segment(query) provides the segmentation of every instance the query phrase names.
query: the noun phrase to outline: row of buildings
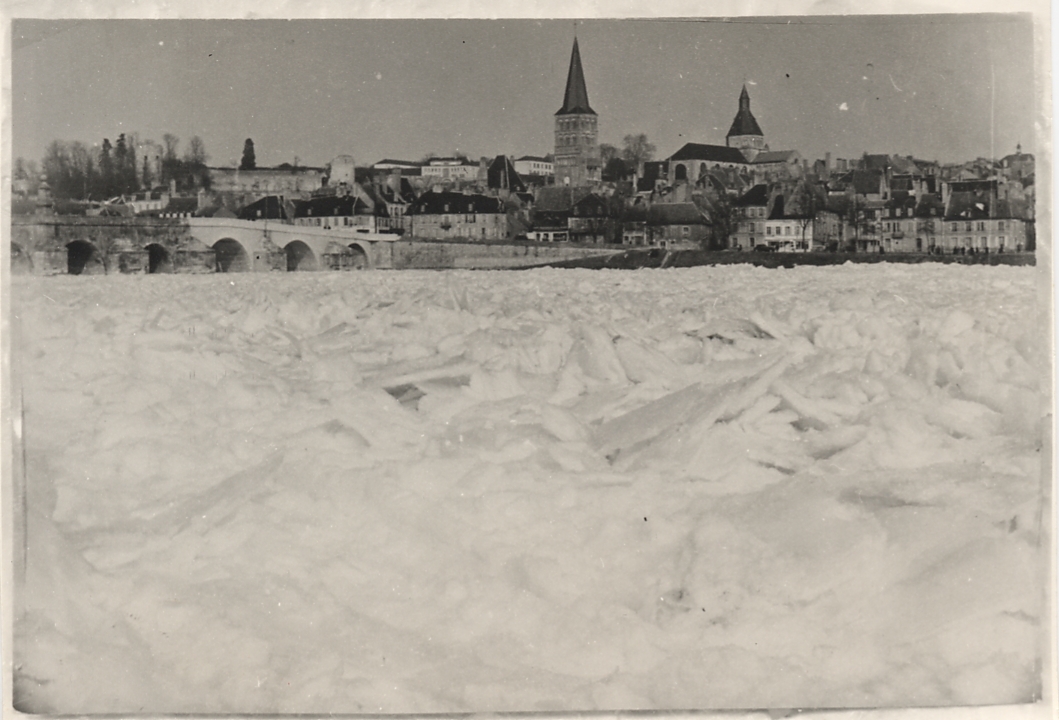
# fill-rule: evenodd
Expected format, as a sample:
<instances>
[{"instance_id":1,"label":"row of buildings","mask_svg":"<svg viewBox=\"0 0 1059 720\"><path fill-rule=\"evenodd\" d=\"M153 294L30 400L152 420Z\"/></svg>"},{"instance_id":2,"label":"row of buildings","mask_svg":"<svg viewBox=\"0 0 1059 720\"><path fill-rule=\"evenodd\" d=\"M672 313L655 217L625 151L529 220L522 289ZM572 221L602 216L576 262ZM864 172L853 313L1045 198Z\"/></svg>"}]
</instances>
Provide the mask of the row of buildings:
<instances>
[{"instance_id":1,"label":"row of buildings","mask_svg":"<svg viewBox=\"0 0 1059 720\"><path fill-rule=\"evenodd\" d=\"M575 37L561 108L554 115L554 153L542 156L468 158L436 156L419 162L385 159L364 168L348 155L337 156L326 168L287 166L259 169L209 168L209 190L181 198L169 187L82 208L89 214L181 216L207 215L282 222L364 233L398 233L424 239L478 241L519 240L708 248L733 251L1006 252L1032 249L1034 242L1034 156L1020 149L997 162L981 158L955 166L894 155L864 155L856 160L826 157L811 163L796 150L772 150L751 108L750 96L744 85L724 145L688 142L664 159L644 162L623 177L602 179L598 115L591 107L578 43Z\"/></svg>"}]
</instances>

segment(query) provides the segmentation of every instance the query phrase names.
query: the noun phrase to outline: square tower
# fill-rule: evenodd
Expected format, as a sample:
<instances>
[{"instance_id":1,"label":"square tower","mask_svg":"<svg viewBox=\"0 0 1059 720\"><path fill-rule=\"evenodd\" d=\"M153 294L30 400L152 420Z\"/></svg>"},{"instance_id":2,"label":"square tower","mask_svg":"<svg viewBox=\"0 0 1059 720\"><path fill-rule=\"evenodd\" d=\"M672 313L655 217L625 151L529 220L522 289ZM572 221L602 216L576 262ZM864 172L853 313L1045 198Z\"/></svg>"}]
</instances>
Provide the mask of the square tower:
<instances>
[{"instance_id":1,"label":"square tower","mask_svg":"<svg viewBox=\"0 0 1059 720\"><path fill-rule=\"evenodd\" d=\"M563 106L555 115L555 152L554 171L556 186L583 186L601 181L601 166L598 139L598 116L589 104L577 39L575 37L571 58Z\"/></svg>"}]
</instances>

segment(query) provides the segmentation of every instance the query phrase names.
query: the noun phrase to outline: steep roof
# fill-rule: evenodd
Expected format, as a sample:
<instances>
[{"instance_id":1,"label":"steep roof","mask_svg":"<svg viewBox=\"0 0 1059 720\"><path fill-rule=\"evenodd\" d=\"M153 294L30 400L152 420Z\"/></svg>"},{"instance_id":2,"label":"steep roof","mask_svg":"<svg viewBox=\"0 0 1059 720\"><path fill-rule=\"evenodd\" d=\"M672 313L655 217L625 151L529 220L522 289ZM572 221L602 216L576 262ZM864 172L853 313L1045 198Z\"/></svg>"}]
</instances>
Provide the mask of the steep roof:
<instances>
[{"instance_id":1,"label":"steep roof","mask_svg":"<svg viewBox=\"0 0 1059 720\"><path fill-rule=\"evenodd\" d=\"M653 203L648 210L647 222L651 225L681 225L708 224L707 218L695 203L687 202L685 203Z\"/></svg>"},{"instance_id":2,"label":"steep roof","mask_svg":"<svg viewBox=\"0 0 1059 720\"><path fill-rule=\"evenodd\" d=\"M876 194L880 192L880 182L883 176L883 172L879 170L854 170L852 176L852 183L856 193L865 195L872 194Z\"/></svg>"},{"instance_id":3,"label":"steep roof","mask_svg":"<svg viewBox=\"0 0 1059 720\"><path fill-rule=\"evenodd\" d=\"M525 184L517 173L511 160L505 155L498 155L489 166L487 172L487 184L490 189L505 189L514 192L524 192L526 188Z\"/></svg>"},{"instance_id":4,"label":"steep roof","mask_svg":"<svg viewBox=\"0 0 1059 720\"><path fill-rule=\"evenodd\" d=\"M749 206L766 206L768 203L768 186L765 184L758 184L753 187L743 195L734 201L733 205L742 207Z\"/></svg>"},{"instance_id":5,"label":"steep roof","mask_svg":"<svg viewBox=\"0 0 1059 720\"><path fill-rule=\"evenodd\" d=\"M669 161L692 160L700 160L714 162L721 162L747 164L746 158L738 148L696 143L685 143L674 155L670 156Z\"/></svg>"},{"instance_id":6,"label":"steep roof","mask_svg":"<svg viewBox=\"0 0 1059 720\"><path fill-rule=\"evenodd\" d=\"M556 115L575 114L596 114L589 104L587 90L580 55L578 43L575 36L571 57L563 105L561 109L555 113Z\"/></svg>"},{"instance_id":7,"label":"steep roof","mask_svg":"<svg viewBox=\"0 0 1059 720\"><path fill-rule=\"evenodd\" d=\"M986 219L990 217L989 204L991 200L987 197L970 191L958 191L951 194L945 218L967 220Z\"/></svg>"},{"instance_id":8,"label":"steep roof","mask_svg":"<svg viewBox=\"0 0 1059 720\"><path fill-rule=\"evenodd\" d=\"M532 161L548 163L553 161L548 160L544 157L540 156L525 155L516 159L516 162L527 161Z\"/></svg>"},{"instance_id":9,"label":"steep roof","mask_svg":"<svg viewBox=\"0 0 1059 720\"><path fill-rule=\"evenodd\" d=\"M431 191L423 194L412 204L408 211L409 214L463 214L474 213L493 214L503 212L502 204L498 198L477 194L466 194L448 191L440 192Z\"/></svg>"},{"instance_id":10,"label":"steep roof","mask_svg":"<svg viewBox=\"0 0 1059 720\"><path fill-rule=\"evenodd\" d=\"M542 212L569 212L574 204L588 194L587 188L578 188L566 186L548 186L539 189L536 196L535 210Z\"/></svg>"},{"instance_id":11,"label":"steep roof","mask_svg":"<svg viewBox=\"0 0 1059 720\"><path fill-rule=\"evenodd\" d=\"M590 193L576 201L572 209L572 214L576 216L585 217L603 217L608 215L608 204L606 199L594 193Z\"/></svg>"},{"instance_id":12,"label":"steep roof","mask_svg":"<svg viewBox=\"0 0 1059 720\"><path fill-rule=\"evenodd\" d=\"M782 162L787 162L793 157L797 155L797 151L793 150L783 150L779 151L769 151L758 153L752 162L754 164L760 164Z\"/></svg>"},{"instance_id":13,"label":"steep roof","mask_svg":"<svg viewBox=\"0 0 1059 720\"><path fill-rule=\"evenodd\" d=\"M357 214L370 214L372 209L364 200L357 196L349 195L347 196L327 196L314 198L308 201L295 204L295 218L308 217L351 216Z\"/></svg>"},{"instance_id":14,"label":"steep roof","mask_svg":"<svg viewBox=\"0 0 1059 720\"><path fill-rule=\"evenodd\" d=\"M748 92L744 84L739 100L739 109L727 134L726 137L750 135L764 136L764 135L757 122L750 110L750 101Z\"/></svg>"},{"instance_id":15,"label":"steep roof","mask_svg":"<svg viewBox=\"0 0 1059 720\"><path fill-rule=\"evenodd\" d=\"M916 217L941 217L944 213L944 206L940 198L936 195L927 193L921 196L914 212Z\"/></svg>"},{"instance_id":16,"label":"steep roof","mask_svg":"<svg viewBox=\"0 0 1059 720\"><path fill-rule=\"evenodd\" d=\"M239 219L253 220L258 219L257 211L261 211L260 219L289 219L284 204L279 196L272 195L264 197L242 208L238 214Z\"/></svg>"},{"instance_id":17,"label":"steep roof","mask_svg":"<svg viewBox=\"0 0 1059 720\"><path fill-rule=\"evenodd\" d=\"M895 155L890 158L890 165L892 172L896 173L909 174L917 172L918 168L913 158Z\"/></svg>"}]
</instances>

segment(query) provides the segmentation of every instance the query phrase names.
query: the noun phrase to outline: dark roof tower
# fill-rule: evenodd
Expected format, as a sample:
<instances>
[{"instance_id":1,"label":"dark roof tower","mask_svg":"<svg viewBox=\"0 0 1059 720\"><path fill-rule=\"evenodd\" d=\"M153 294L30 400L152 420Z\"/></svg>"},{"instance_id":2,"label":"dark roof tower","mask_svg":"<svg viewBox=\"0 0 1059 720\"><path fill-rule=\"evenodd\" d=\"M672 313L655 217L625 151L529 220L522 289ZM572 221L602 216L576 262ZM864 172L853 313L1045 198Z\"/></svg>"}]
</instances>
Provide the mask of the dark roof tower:
<instances>
[{"instance_id":1,"label":"dark roof tower","mask_svg":"<svg viewBox=\"0 0 1059 720\"><path fill-rule=\"evenodd\" d=\"M596 114L589 104L586 84L580 56L578 43L576 36L574 40L563 104L562 108L555 115L580 114Z\"/></svg>"},{"instance_id":2,"label":"dark roof tower","mask_svg":"<svg viewBox=\"0 0 1059 720\"><path fill-rule=\"evenodd\" d=\"M730 129L726 137L754 135L764 136L756 120L750 110L750 98L746 87L744 84L739 99L739 109Z\"/></svg>"}]
</instances>

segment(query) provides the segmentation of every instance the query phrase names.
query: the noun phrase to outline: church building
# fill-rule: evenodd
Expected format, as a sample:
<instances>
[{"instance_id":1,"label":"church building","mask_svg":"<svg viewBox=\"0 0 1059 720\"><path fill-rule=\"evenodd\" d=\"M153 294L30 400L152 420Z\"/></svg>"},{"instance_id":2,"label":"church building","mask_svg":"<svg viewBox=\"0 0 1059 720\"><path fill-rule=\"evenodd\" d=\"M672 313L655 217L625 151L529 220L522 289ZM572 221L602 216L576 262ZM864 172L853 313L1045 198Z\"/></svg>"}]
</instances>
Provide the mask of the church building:
<instances>
[{"instance_id":1,"label":"church building","mask_svg":"<svg viewBox=\"0 0 1059 720\"><path fill-rule=\"evenodd\" d=\"M598 138L598 116L589 104L586 84L577 41L575 36L571 57L563 105L555 115L555 141L554 166L555 184L559 186L584 186L601 181L601 165Z\"/></svg>"},{"instance_id":2,"label":"church building","mask_svg":"<svg viewBox=\"0 0 1059 720\"><path fill-rule=\"evenodd\" d=\"M694 183L699 181L709 172L715 170L734 170L744 175L753 183L792 179L802 174L800 154L794 150L770 151L761 128L750 110L750 99L745 84L739 98L738 111L727 134L725 146L696 143L687 143L665 161L668 180L674 184L683 182Z\"/></svg>"}]
</instances>

